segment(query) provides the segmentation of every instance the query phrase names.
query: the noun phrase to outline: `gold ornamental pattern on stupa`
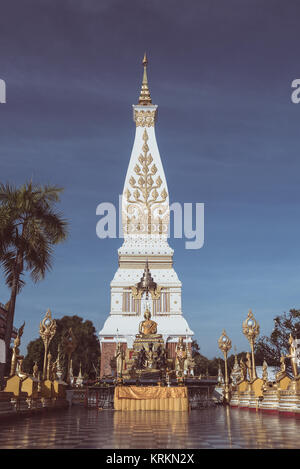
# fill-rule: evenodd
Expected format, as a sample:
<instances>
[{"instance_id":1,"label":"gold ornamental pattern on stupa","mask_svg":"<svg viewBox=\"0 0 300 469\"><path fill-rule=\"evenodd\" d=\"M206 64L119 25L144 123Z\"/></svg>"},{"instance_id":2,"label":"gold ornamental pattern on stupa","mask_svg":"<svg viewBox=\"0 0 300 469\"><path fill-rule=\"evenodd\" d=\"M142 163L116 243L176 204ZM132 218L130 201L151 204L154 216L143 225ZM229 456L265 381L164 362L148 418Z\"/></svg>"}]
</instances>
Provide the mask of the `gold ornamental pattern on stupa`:
<instances>
[{"instance_id":1,"label":"gold ornamental pattern on stupa","mask_svg":"<svg viewBox=\"0 0 300 469\"><path fill-rule=\"evenodd\" d=\"M156 115L157 110L135 110L134 113L134 120L136 124L137 127L154 127Z\"/></svg>"},{"instance_id":2,"label":"gold ornamental pattern on stupa","mask_svg":"<svg viewBox=\"0 0 300 469\"><path fill-rule=\"evenodd\" d=\"M167 202L168 194L159 173L157 176L158 169L154 162L147 143L149 138L146 128L143 133L143 140L142 153L139 155L138 160L134 167L134 173L129 180L130 189L126 189L124 194L126 202L123 214L123 225L125 233L130 234L160 234L167 233L169 220L169 207Z\"/></svg>"}]
</instances>

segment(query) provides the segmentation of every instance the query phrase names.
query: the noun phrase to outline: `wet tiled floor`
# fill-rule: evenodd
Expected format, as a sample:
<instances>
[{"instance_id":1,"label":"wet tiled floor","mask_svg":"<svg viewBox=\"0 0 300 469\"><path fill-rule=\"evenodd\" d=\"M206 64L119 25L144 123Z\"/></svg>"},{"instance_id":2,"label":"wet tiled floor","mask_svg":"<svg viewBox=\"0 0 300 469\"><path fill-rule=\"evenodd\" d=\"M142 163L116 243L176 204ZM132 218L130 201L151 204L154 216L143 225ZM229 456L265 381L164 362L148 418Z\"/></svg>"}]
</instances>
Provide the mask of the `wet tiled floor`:
<instances>
[{"instance_id":1,"label":"wet tiled floor","mask_svg":"<svg viewBox=\"0 0 300 469\"><path fill-rule=\"evenodd\" d=\"M189 413L153 411L121 412L110 410L97 411L93 410L87 410L81 407L73 407L67 410L2 422L0 424L0 449L9 448L19 449L48 448L157 448L170 449L183 448L256 448L260 449L275 448L300 448L300 420L265 414L220 407L206 410L194 410Z\"/></svg>"}]
</instances>

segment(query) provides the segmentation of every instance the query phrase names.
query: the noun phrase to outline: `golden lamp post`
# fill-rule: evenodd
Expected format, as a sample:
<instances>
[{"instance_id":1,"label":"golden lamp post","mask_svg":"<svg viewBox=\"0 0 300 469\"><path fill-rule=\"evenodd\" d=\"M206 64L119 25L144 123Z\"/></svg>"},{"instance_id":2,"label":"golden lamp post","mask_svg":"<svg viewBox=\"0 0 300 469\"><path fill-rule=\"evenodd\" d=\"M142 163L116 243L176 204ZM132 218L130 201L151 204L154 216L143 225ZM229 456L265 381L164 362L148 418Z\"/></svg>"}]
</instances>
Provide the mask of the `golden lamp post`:
<instances>
[{"instance_id":1,"label":"golden lamp post","mask_svg":"<svg viewBox=\"0 0 300 469\"><path fill-rule=\"evenodd\" d=\"M242 326L244 335L245 335L250 343L251 348L252 360L252 380L253 382L257 378L255 362L254 353L254 345L256 338L259 334L260 328L259 324L254 317L252 312L253 311L249 310L248 315Z\"/></svg>"},{"instance_id":2,"label":"golden lamp post","mask_svg":"<svg viewBox=\"0 0 300 469\"><path fill-rule=\"evenodd\" d=\"M219 349L223 352L225 364L225 368L224 397L224 402L228 405L230 400L229 389L229 384L228 371L227 360L228 352L231 348L231 341L227 335L226 334L225 330L223 330L222 334L219 339L218 341Z\"/></svg>"},{"instance_id":3,"label":"golden lamp post","mask_svg":"<svg viewBox=\"0 0 300 469\"><path fill-rule=\"evenodd\" d=\"M62 338L62 342L63 350L64 354L68 356L67 373L66 381L68 384L72 384L71 381L71 375L70 370L71 372L71 357L73 353L77 346L77 341L73 333L72 328L69 328L64 334Z\"/></svg>"},{"instance_id":4,"label":"golden lamp post","mask_svg":"<svg viewBox=\"0 0 300 469\"><path fill-rule=\"evenodd\" d=\"M43 379L45 380L47 376L47 363L48 351L49 345L56 332L56 321L52 318L50 309L49 308L44 318L40 324L40 335L43 341L45 349L44 354L43 375Z\"/></svg>"}]
</instances>

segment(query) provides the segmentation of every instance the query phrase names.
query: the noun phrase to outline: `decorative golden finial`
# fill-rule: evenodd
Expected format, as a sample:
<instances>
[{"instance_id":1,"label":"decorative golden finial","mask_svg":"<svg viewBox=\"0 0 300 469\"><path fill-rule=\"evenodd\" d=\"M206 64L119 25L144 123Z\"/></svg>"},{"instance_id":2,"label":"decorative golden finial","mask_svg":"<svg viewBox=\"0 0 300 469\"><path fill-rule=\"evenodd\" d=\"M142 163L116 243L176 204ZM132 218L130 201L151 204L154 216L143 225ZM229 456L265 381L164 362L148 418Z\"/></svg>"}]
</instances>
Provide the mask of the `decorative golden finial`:
<instances>
[{"instance_id":1,"label":"decorative golden finial","mask_svg":"<svg viewBox=\"0 0 300 469\"><path fill-rule=\"evenodd\" d=\"M48 348L50 343L56 332L56 322L52 317L50 309L49 308L44 318L40 324L40 335L43 341L45 350L44 351L44 356L43 375L43 379L46 380L47 378L47 364Z\"/></svg>"},{"instance_id":2,"label":"decorative golden finial","mask_svg":"<svg viewBox=\"0 0 300 469\"><path fill-rule=\"evenodd\" d=\"M242 326L244 335L246 336L250 343L252 356L252 360L251 381L255 381L257 378L255 363L254 348L254 344L257 336L259 335L260 329L259 323L255 319L251 309L250 309L248 313L247 319L243 322Z\"/></svg>"},{"instance_id":3,"label":"decorative golden finial","mask_svg":"<svg viewBox=\"0 0 300 469\"><path fill-rule=\"evenodd\" d=\"M152 103L152 102L148 85L147 70L147 66L148 62L147 57L145 51L144 57L142 63L144 67L143 79L142 84L139 100L139 104L144 105L148 105Z\"/></svg>"}]
</instances>

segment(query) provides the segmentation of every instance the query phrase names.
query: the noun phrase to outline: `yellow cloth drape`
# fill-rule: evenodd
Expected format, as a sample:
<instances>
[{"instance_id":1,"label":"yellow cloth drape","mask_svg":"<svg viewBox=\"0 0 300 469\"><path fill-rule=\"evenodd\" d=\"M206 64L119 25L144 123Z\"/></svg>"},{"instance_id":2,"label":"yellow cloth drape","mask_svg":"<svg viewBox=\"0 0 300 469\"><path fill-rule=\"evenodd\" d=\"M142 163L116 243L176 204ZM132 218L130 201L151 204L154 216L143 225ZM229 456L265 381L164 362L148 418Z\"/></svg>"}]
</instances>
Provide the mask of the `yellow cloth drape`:
<instances>
[{"instance_id":1,"label":"yellow cloth drape","mask_svg":"<svg viewBox=\"0 0 300 469\"><path fill-rule=\"evenodd\" d=\"M138 387L136 386L118 386L115 388L114 401L114 406L115 410L133 411L136 410L157 410L188 411L188 393L186 387L175 387L143 386Z\"/></svg>"}]
</instances>

